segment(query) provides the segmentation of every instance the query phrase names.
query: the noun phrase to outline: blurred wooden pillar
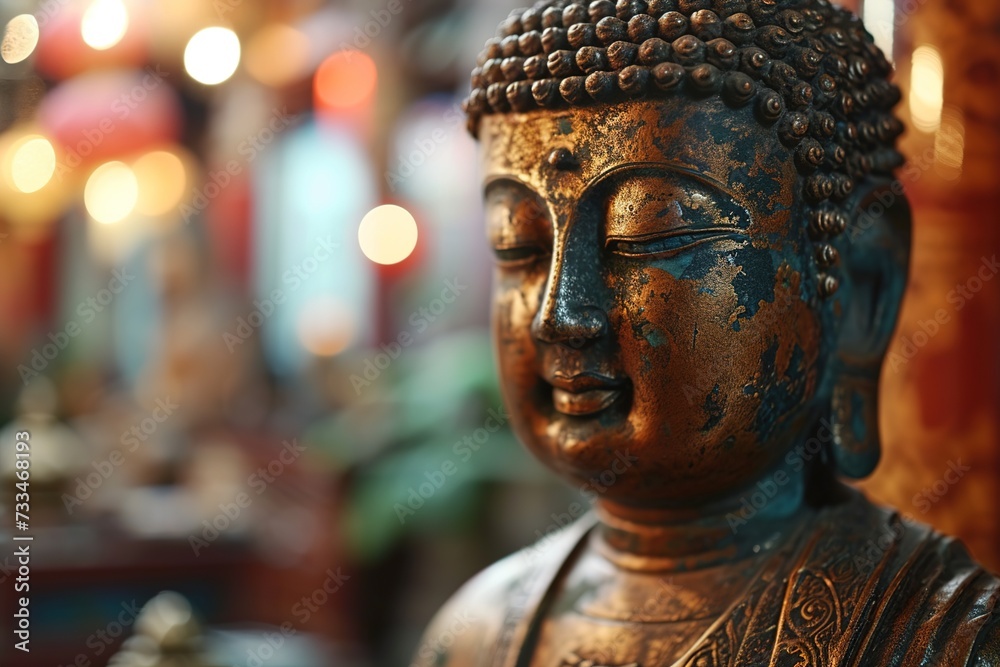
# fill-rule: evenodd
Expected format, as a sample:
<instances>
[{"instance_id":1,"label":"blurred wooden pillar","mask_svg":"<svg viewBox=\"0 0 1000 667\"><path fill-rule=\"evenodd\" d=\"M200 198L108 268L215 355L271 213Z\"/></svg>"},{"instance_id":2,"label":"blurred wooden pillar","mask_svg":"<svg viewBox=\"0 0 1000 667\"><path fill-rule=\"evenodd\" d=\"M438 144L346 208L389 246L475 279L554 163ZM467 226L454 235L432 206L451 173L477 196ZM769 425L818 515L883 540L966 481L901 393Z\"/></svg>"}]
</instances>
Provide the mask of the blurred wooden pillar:
<instances>
[{"instance_id":1,"label":"blurred wooden pillar","mask_svg":"<svg viewBox=\"0 0 1000 667\"><path fill-rule=\"evenodd\" d=\"M961 538L980 561L1000 572L1000 288L1000 221L1000 188L994 183L1000 168L1000 44L995 37L1000 26L1000 5L995 3L947 0L896 0L895 47L898 81L905 92L899 110L908 128L902 144L909 161L902 174L914 208L913 253L908 294L883 376L881 423L884 440L884 460L873 477L862 485L875 500L898 507L902 512Z\"/></svg>"}]
</instances>

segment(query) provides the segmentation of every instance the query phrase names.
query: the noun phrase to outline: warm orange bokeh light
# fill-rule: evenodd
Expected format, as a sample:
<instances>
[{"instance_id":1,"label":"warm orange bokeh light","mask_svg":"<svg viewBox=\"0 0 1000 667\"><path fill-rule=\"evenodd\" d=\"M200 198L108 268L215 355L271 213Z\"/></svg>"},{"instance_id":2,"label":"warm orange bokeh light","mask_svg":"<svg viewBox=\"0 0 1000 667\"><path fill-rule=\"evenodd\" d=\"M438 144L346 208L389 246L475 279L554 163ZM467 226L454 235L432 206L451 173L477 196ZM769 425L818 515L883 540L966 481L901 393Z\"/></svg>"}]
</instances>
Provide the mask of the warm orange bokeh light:
<instances>
[{"instance_id":1,"label":"warm orange bokeh light","mask_svg":"<svg viewBox=\"0 0 1000 667\"><path fill-rule=\"evenodd\" d=\"M368 102L373 98L377 80L377 71L374 61L362 51L346 50L334 54L325 59L317 69L314 80L314 90L315 104L318 109L335 110L350 110Z\"/></svg>"},{"instance_id":2,"label":"warm orange bokeh light","mask_svg":"<svg viewBox=\"0 0 1000 667\"><path fill-rule=\"evenodd\" d=\"M310 45L308 37L300 31L286 24L274 23L264 27L253 36L247 46L245 62L246 69L255 79L268 86L280 87L308 77L309 71L309 53Z\"/></svg>"}]
</instances>

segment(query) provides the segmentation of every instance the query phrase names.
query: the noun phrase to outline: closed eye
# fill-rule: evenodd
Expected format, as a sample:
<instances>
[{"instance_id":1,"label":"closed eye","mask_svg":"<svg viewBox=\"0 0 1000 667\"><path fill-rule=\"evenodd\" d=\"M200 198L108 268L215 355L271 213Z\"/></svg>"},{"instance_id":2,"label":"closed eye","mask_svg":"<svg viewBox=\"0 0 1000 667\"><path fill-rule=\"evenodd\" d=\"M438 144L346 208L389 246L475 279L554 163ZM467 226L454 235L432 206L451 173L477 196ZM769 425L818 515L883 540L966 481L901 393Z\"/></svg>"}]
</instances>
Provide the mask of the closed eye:
<instances>
[{"instance_id":1,"label":"closed eye","mask_svg":"<svg viewBox=\"0 0 1000 667\"><path fill-rule=\"evenodd\" d=\"M660 257L668 257L701 244L725 238L747 238L743 229L736 227L710 227L697 229L693 228L678 229L665 232L656 232L635 236L623 237L625 236L610 237L606 239L605 246L610 252L627 257L653 256Z\"/></svg>"},{"instance_id":2,"label":"closed eye","mask_svg":"<svg viewBox=\"0 0 1000 667\"><path fill-rule=\"evenodd\" d=\"M539 245L533 244L524 244L520 245L496 246L492 249L499 265L505 268L517 268L527 266L536 261L545 257L549 254L548 250Z\"/></svg>"}]
</instances>

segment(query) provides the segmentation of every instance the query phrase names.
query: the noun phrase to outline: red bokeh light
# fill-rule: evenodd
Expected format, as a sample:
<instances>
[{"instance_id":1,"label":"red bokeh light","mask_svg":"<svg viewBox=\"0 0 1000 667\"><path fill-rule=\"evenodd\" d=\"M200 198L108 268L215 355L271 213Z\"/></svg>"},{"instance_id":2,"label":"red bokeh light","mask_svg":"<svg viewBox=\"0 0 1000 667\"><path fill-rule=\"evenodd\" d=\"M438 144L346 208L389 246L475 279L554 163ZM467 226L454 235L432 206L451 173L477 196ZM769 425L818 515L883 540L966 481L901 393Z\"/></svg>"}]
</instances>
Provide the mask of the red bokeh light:
<instances>
[{"instance_id":1,"label":"red bokeh light","mask_svg":"<svg viewBox=\"0 0 1000 667\"><path fill-rule=\"evenodd\" d=\"M314 79L314 96L316 108L320 110L337 111L350 111L367 105L372 101L377 83L377 71L374 61L365 53L354 50L344 50L331 55L322 62L316 72Z\"/></svg>"}]
</instances>

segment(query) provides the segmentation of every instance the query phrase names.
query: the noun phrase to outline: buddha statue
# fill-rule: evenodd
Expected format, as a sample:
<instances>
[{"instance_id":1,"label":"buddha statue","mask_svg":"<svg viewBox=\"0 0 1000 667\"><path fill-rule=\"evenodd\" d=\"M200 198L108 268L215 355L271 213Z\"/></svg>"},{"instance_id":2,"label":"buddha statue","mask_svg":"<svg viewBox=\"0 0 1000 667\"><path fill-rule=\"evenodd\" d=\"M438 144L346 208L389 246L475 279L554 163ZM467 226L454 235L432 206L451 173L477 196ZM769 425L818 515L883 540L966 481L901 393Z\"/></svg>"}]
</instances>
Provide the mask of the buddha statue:
<instances>
[{"instance_id":1,"label":"buddha statue","mask_svg":"<svg viewBox=\"0 0 1000 667\"><path fill-rule=\"evenodd\" d=\"M415 664L464 667L977 666L1000 665L1000 580L977 565L959 543L871 502L845 482L870 475L879 460L878 378L906 285L911 213L894 171L904 163L894 145L904 126L891 112L901 93L888 79L892 68L856 17L824 0L600 0L588 3L544 0L512 14L481 54L466 105L470 130L481 143L487 235L496 257L491 325L503 391L515 433L534 455L569 481L593 491L595 506L563 531L492 566L464 586L431 622Z\"/></svg>"}]
</instances>

